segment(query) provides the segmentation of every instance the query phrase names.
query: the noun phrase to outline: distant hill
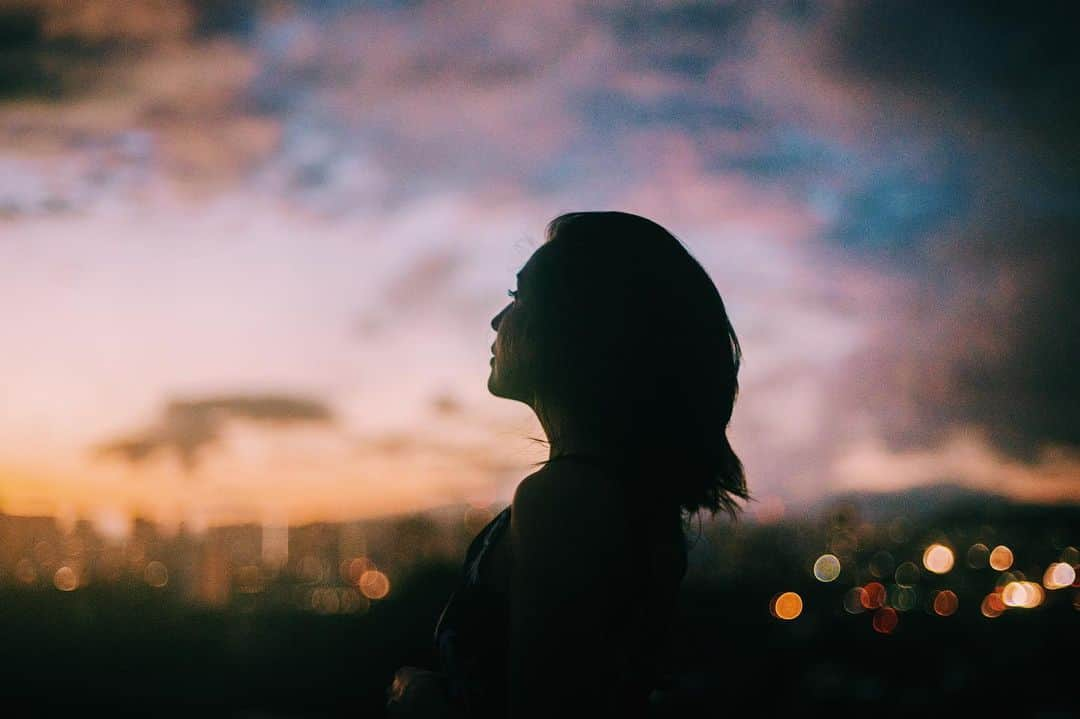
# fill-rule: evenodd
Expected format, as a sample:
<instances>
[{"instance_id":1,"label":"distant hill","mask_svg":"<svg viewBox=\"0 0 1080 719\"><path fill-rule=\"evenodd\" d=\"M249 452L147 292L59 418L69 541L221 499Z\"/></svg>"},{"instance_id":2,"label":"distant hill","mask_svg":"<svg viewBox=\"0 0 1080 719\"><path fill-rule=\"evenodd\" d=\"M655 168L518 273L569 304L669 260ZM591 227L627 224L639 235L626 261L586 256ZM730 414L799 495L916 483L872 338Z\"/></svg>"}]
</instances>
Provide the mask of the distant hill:
<instances>
[{"instance_id":1,"label":"distant hill","mask_svg":"<svg viewBox=\"0 0 1080 719\"><path fill-rule=\"evenodd\" d=\"M861 520L876 522L901 517L923 519L929 517L982 516L991 518L1005 514L1010 516L1056 514L1080 516L1080 504L1042 504L1018 501L1004 495L979 490L953 483L939 484L915 487L895 492L844 492L826 496L810 505L808 513L813 516L831 513L846 508L854 511Z\"/></svg>"}]
</instances>

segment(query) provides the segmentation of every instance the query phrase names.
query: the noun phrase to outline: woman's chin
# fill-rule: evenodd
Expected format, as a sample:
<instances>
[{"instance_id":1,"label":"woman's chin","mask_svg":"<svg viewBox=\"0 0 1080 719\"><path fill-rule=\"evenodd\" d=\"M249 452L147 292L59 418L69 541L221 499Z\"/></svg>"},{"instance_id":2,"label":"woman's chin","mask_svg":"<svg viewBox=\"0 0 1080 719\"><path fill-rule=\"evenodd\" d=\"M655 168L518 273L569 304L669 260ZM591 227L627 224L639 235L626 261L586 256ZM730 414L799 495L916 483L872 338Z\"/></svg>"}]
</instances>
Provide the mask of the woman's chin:
<instances>
[{"instance_id":1,"label":"woman's chin","mask_svg":"<svg viewBox=\"0 0 1080 719\"><path fill-rule=\"evenodd\" d=\"M499 384L493 367L487 382L488 392L495 396L501 396L499 389Z\"/></svg>"},{"instance_id":2,"label":"woman's chin","mask_svg":"<svg viewBox=\"0 0 1080 719\"><path fill-rule=\"evenodd\" d=\"M505 382L501 379L496 369L492 368L487 384L488 390L491 394L497 397L511 399L516 399L511 389L507 387Z\"/></svg>"}]
</instances>

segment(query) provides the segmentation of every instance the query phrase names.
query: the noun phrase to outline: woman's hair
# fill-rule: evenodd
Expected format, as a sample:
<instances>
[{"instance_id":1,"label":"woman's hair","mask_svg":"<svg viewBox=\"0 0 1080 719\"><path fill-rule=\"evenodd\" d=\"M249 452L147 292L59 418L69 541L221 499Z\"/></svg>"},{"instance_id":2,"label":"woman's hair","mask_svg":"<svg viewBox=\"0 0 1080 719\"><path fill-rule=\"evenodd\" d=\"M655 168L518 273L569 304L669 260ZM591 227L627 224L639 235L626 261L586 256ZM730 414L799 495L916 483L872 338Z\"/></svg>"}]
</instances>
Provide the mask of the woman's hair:
<instances>
[{"instance_id":1,"label":"woman's hair","mask_svg":"<svg viewBox=\"0 0 1080 719\"><path fill-rule=\"evenodd\" d=\"M734 517L739 508L736 500L749 498L743 468L725 434L738 390L737 377L742 353L719 292L701 265L671 233L647 218L620 212L580 212L561 215L548 224L545 243L535 252L519 283L521 328L534 352L530 357L536 411L546 422L552 443L565 436L601 438L615 443L626 477L653 500L674 503L690 514L706 508L714 515L721 510Z\"/></svg>"}]
</instances>

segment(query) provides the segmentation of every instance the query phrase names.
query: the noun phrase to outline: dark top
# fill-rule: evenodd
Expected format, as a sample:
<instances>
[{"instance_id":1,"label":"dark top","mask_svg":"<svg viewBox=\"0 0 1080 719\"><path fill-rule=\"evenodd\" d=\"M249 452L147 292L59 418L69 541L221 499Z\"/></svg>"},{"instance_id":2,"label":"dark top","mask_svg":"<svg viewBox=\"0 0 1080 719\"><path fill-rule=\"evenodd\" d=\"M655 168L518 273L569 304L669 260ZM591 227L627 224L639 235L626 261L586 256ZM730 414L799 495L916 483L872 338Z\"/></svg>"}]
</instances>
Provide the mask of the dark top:
<instances>
[{"instance_id":1,"label":"dark top","mask_svg":"<svg viewBox=\"0 0 1080 719\"><path fill-rule=\"evenodd\" d=\"M505 717L508 697L506 683L509 615L508 599L485 579L486 560L490 548L509 528L511 507L507 506L480 531L467 549L460 582L443 609L435 630L434 643L441 670L446 676L451 699L464 717L490 719ZM662 526L646 519L645 503L641 503L643 511L633 540L636 545L626 548L634 556L651 556L651 562L642 562L641 592L627 600L626 631L633 634L632 646L636 649L628 659L632 676L628 679L625 711L619 713L624 717L647 716L649 695L658 679L658 661L665 646L679 586L687 568L686 547L682 540L681 524ZM556 459L572 458L589 462L601 462L587 455L562 455Z\"/></svg>"}]
</instances>

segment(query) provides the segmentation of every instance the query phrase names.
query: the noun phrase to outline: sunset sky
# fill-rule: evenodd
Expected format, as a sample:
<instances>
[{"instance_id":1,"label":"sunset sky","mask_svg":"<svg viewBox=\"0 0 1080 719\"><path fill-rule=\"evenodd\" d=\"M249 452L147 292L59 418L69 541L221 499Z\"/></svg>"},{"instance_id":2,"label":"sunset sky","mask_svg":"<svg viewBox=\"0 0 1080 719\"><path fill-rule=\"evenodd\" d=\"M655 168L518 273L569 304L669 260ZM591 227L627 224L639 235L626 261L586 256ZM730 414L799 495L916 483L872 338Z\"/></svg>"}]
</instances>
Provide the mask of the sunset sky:
<instances>
[{"instance_id":1,"label":"sunset sky","mask_svg":"<svg viewBox=\"0 0 1080 719\"><path fill-rule=\"evenodd\" d=\"M1080 405L1076 301L1080 293L1077 50L1063 11L944 9L933 3L496 2L72 0L3 0L0 17L0 510L114 522L137 513L166 522L301 521L372 516L462 501L508 501L517 482L548 454L531 409L487 394L491 321L552 217L570 210L615 209L646 215L670 229L706 267L724 298L745 355L730 433L761 506L797 509L832 492L953 482L1027 499L1080 501Z\"/></svg>"}]
</instances>

